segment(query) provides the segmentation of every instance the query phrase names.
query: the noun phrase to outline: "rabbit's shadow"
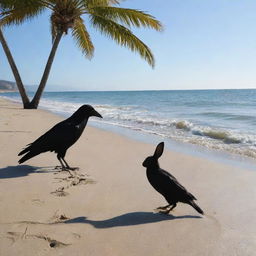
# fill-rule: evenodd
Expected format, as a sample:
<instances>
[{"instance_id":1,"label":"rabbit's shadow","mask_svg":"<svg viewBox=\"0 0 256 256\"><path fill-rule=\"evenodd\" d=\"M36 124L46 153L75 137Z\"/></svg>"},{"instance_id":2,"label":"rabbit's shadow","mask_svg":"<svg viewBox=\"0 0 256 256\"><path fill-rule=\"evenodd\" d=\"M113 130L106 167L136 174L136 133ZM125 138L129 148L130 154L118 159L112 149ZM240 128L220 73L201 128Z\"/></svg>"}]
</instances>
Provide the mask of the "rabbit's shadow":
<instances>
[{"instance_id":1,"label":"rabbit's shadow","mask_svg":"<svg viewBox=\"0 0 256 256\"><path fill-rule=\"evenodd\" d=\"M133 212L121 215L109 219L103 220L91 220L86 217L82 216L67 220L63 223L69 224L76 223L80 223L89 224L96 228L101 229L117 227L128 226L132 226L146 224L159 222L164 221L168 221L178 219L185 219L190 218L199 219L202 217L200 216L187 215L181 216L166 215L157 213L149 212Z\"/></svg>"}]
</instances>

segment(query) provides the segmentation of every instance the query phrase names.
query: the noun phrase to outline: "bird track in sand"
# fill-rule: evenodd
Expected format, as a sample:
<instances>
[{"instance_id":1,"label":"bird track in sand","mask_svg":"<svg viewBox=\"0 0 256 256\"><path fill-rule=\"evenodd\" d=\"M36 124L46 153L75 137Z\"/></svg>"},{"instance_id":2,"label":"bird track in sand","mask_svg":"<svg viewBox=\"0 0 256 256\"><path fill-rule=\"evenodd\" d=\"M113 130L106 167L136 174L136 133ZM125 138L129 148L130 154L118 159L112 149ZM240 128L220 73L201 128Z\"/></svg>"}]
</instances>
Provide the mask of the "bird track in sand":
<instances>
[{"instance_id":1,"label":"bird track in sand","mask_svg":"<svg viewBox=\"0 0 256 256\"><path fill-rule=\"evenodd\" d=\"M64 186L59 187L54 191L50 193L54 195L60 197L69 195L69 193L65 191L71 187L73 187L78 185L82 185L93 184L97 182L92 179L86 178L84 174L73 172L72 173L68 172L69 174L69 176L65 177L56 177L53 179L58 180L58 183L66 183L66 185ZM55 175L62 174L64 173L62 172L56 172Z\"/></svg>"}]
</instances>

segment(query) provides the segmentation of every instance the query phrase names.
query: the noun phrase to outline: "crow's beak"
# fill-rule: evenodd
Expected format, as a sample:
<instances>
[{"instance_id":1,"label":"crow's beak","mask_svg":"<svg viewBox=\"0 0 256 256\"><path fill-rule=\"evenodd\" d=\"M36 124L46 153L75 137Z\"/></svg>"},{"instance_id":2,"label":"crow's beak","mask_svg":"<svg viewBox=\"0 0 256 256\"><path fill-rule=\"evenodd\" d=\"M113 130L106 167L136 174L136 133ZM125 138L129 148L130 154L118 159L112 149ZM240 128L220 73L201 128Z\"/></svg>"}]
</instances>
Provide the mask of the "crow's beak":
<instances>
[{"instance_id":1,"label":"crow's beak","mask_svg":"<svg viewBox=\"0 0 256 256\"><path fill-rule=\"evenodd\" d=\"M95 116L100 118L104 118L100 115L102 114L99 114L95 109L92 114L91 115L91 116Z\"/></svg>"}]
</instances>

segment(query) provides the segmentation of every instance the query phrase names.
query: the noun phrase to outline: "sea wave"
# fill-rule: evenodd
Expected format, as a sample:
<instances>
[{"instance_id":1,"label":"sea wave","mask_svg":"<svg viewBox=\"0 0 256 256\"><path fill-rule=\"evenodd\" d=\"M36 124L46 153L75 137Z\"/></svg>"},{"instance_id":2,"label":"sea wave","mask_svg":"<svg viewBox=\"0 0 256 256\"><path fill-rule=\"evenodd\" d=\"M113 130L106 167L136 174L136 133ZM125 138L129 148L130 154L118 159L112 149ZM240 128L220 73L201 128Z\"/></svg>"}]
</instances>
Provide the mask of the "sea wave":
<instances>
[{"instance_id":1,"label":"sea wave","mask_svg":"<svg viewBox=\"0 0 256 256\"><path fill-rule=\"evenodd\" d=\"M192 119L184 118L171 117L171 114L167 115L162 114L159 112L151 110L145 106L131 105L133 104L122 105L106 104L91 102L85 102L88 104L92 104L102 115L104 119L99 122L147 133L153 134L168 138L187 143L195 144L209 148L218 150L222 150L250 157L256 158L256 135L251 133L233 129L229 127L219 127L217 121L211 126L204 117L205 116L241 120L254 120L254 117L248 114L243 117L235 114L223 114L222 117L218 111L212 112L203 112L196 117L191 114ZM80 102L75 102L67 101L67 99L59 100L48 98L43 98L40 102L40 107L65 116L68 116L81 106L83 100ZM21 102L19 97L15 97L3 96L6 98L17 102ZM95 118L92 122L98 122Z\"/></svg>"},{"instance_id":2,"label":"sea wave","mask_svg":"<svg viewBox=\"0 0 256 256\"><path fill-rule=\"evenodd\" d=\"M241 143L242 141L242 139L240 138L236 138L234 134L232 134L229 132L221 130L214 129L208 128L201 129L203 128L199 129L195 129L191 132L195 135L204 136L209 137L209 138L223 141L223 142L228 144L233 143Z\"/></svg>"},{"instance_id":3,"label":"sea wave","mask_svg":"<svg viewBox=\"0 0 256 256\"><path fill-rule=\"evenodd\" d=\"M209 112L200 112L199 115L200 116L212 117L216 118L220 118L228 120L246 121L256 121L256 116L252 115L244 114L236 114L221 112L216 112L213 111Z\"/></svg>"}]
</instances>

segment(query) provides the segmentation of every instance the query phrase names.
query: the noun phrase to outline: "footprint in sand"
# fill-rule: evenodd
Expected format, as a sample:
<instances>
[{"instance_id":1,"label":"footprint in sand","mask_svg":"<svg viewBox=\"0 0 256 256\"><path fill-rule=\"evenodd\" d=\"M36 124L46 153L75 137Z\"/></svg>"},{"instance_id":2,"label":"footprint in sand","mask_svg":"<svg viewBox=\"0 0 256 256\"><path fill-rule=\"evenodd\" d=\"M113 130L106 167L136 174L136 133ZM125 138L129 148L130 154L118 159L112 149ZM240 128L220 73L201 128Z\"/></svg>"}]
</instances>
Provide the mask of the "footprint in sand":
<instances>
[{"instance_id":1,"label":"footprint in sand","mask_svg":"<svg viewBox=\"0 0 256 256\"><path fill-rule=\"evenodd\" d=\"M67 196L68 194L69 193L64 190L71 188L70 187L81 185L93 184L97 183L93 180L85 177L85 176L86 175L74 172L72 173L68 173L71 174L67 177L55 177L55 180L58 180L58 183L63 183L63 181L66 185L67 186L63 186L56 189L55 191L51 192L51 194L53 194L57 196ZM64 173L60 173L58 174L62 174ZM59 173L54 173L57 174Z\"/></svg>"},{"instance_id":2,"label":"footprint in sand","mask_svg":"<svg viewBox=\"0 0 256 256\"><path fill-rule=\"evenodd\" d=\"M49 247L53 248L57 248L64 247L71 245L71 244L64 243L60 241L56 240L45 235L39 235L31 234L27 234L27 227L24 233L20 232L7 232L7 236L6 237L12 241L13 244L19 240L26 239L41 239L47 241Z\"/></svg>"},{"instance_id":3,"label":"footprint in sand","mask_svg":"<svg viewBox=\"0 0 256 256\"><path fill-rule=\"evenodd\" d=\"M52 192L50 193L56 196L63 197L69 195L69 193L65 191L64 192L65 187L61 187Z\"/></svg>"},{"instance_id":4,"label":"footprint in sand","mask_svg":"<svg viewBox=\"0 0 256 256\"><path fill-rule=\"evenodd\" d=\"M31 202L32 200L32 204L40 206L44 204L45 202L43 200L37 199L32 199Z\"/></svg>"},{"instance_id":5,"label":"footprint in sand","mask_svg":"<svg viewBox=\"0 0 256 256\"><path fill-rule=\"evenodd\" d=\"M59 210L57 210L54 214L52 218L50 218L50 221L54 223L58 223L71 219L68 217L64 214L58 214Z\"/></svg>"}]
</instances>

